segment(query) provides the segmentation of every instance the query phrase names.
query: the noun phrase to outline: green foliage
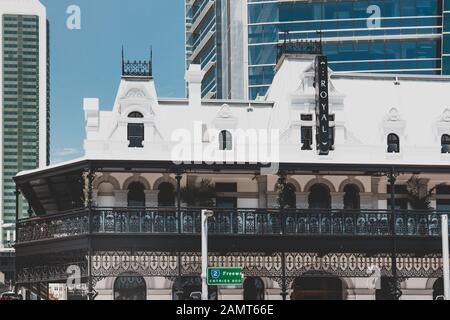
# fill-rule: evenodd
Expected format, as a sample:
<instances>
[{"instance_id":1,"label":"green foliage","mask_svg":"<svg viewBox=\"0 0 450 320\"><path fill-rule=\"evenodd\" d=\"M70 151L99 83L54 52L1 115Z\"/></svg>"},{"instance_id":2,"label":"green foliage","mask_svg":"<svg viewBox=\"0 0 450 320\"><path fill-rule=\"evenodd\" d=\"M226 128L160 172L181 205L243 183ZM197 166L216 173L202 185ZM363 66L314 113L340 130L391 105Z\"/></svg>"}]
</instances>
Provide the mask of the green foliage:
<instances>
[{"instance_id":1,"label":"green foliage","mask_svg":"<svg viewBox=\"0 0 450 320\"><path fill-rule=\"evenodd\" d=\"M198 185L191 185L181 188L181 197L182 201L186 203L188 206L195 207L214 207L215 190L214 186L211 181L212 180L206 179L202 179Z\"/></svg>"},{"instance_id":2,"label":"green foliage","mask_svg":"<svg viewBox=\"0 0 450 320\"><path fill-rule=\"evenodd\" d=\"M438 186L443 185L441 184L436 186L429 190L427 190L427 184L421 179L414 174L406 183L408 195L408 200L411 206L415 210L428 210L432 209L431 204L431 198L434 192Z\"/></svg>"},{"instance_id":3,"label":"green foliage","mask_svg":"<svg viewBox=\"0 0 450 320\"><path fill-rule=\"evenodd\" d=\"M275 186L275 192L277 192L277 202L279 206L280 209L284 209L290 206L288 205L293 202L292 196L293 197L295 197L295 191L292 186L291 184L287 183L287 178L286 174L282 173L281 173Z\"/></svg>"}]
</instances>

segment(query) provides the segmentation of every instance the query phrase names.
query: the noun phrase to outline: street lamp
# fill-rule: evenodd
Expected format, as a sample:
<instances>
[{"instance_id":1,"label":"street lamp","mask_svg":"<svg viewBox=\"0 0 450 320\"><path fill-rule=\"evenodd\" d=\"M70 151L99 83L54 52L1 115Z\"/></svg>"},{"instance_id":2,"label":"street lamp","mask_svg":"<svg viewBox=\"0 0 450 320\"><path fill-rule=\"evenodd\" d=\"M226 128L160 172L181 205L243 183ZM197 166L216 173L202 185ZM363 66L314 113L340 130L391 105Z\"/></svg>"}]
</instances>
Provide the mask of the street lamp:
<instances>
[{"instance_id":1,"label":"street lamp","mask_svg":"<svg viewBox=\"0 0 450 320\"><path fill-rule=\"evenodd\" d=\"M449 257L449 245L448 222L448 215L444 213L441 217L442 238L443 262L443 271L444 293L444 300L450 300L450 279L449 272L450 274Z\"/></svg>"},{"instance_id":2,"label":"street lamp","mask_svg":"<svg viewBox=\"0 0 450 320\"><path fill-rule=\"evenodd\" d=\"M201 210L201 240L202 248L201 246L202 254L202 271L201 275L202 281L202 300L208 300L208 290L207 279L208 257L208 219L214 215L214 212L210 210Z\"/></svg>"}]
</instances>

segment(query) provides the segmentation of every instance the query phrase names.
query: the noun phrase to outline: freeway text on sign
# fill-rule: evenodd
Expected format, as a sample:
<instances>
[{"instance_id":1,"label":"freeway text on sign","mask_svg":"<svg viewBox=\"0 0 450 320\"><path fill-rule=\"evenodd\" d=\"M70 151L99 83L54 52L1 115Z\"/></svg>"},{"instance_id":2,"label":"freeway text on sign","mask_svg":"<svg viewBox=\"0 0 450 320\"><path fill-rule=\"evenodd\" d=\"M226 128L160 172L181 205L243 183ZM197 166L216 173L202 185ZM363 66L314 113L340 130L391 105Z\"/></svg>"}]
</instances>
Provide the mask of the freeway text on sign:
<instances>
[{"instance_id":1,"label":"freeway text on sign","mask_svg":"<svg viewBox=\"0 0 450 320\"><path fill-rule=\"evenodd\" d=\"M227 285L231 286L242 285L243 281L242 268L233 267L235 268L208 268L207 277L208 285Z\"/></svg>"}]
</instances>

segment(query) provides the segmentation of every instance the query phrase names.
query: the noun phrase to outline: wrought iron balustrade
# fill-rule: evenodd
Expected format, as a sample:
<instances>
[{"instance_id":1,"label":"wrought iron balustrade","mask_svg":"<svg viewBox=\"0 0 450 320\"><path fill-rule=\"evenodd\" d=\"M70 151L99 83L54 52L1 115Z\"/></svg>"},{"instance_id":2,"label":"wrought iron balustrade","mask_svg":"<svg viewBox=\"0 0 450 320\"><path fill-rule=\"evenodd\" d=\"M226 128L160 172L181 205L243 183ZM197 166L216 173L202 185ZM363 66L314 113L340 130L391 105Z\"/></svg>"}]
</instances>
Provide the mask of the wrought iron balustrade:
<instances>
[{"instance_id":1,"label":"wrought iron balustrade","mask_svg":"<svg viewBox=\"0 0 450 320\"><path fill-rule=\"evenodd\" d=\"M209 233L215 235L263 235L296 236L358 236L387 237L392 235L391 224L392 213L387 210L313 210L289 209L281 211L276 209L222 209L214 208L214 215L208 222ZM26 219L18 222L18 243L62 238L91 234L200 234L201 228L200 220L201 216L201 209L185 208L178 210L174 208L93 208L90 213L88 210L76 211L71 213ZM400 211L395 212L395 232L397 236L410 236L433 237L440 236L440 216L443 212L429 211Z\"/></svg>"},{"instance_id":2,"label":"wrought iron balustrade","mask_svg":"<svg viewBox=\"0 0 450 320\"><path fill-rule=\"evenodd\" d=\"M81 210L58 215L54 215L42 217L37 217L21 220L17 223L17 242L20 243L42 240L64 238L75 236L84 235L89 233L89 214L87 210Z\"/></svg>"}]
</instances>

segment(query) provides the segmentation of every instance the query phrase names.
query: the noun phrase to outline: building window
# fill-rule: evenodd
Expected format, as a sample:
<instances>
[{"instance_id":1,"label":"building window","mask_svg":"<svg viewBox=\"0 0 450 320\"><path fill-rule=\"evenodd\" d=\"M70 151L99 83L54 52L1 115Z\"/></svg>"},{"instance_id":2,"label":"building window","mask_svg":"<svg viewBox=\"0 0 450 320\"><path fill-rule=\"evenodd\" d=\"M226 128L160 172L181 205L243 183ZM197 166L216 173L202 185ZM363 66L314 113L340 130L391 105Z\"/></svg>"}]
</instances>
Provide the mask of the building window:
<instances>
[{"instance_id":1,"label":"building window","mask_svg":"<svg viewBox=\"0 0 450 320\"><path fill-rule=\"evenodd\" d=\"M128 118L144 118L142 114L139 112L131 112L128 116Z\"/></svg>"},{"instance_id":2,"label":"building window","mask_svg":"<svg viewBox=\"0 0 450 320\"><path fill-rule=\"evenodd\" d=\"M436 209L440 211L450 211L450 186L448 185L441 185L436 187Z\"/></svg>"},{"instance_id":3,"label":"building window","mask_svg":"<svg viewBox=\"0 0 450 320\"><path fill-rule=\"evenodd\" d=\"M128 195L127 193L128 206L130 207L145 207L145 191L144 193L145 188L143 184L139 182L133 182L129 185L128 190Z\"/></svg>"},{"instance_id":4,"label":"building window","mask_svg":"<svg viewBox=\"0 0 450 320\"><path fill-rule=\"evenodd\" d=\"M306 126L302 126L301 129L301 137L302 149L300 150L312 150L312 142L313 144L312 137L312 127Z\"/></svg>"},{"instance_id":5,"label":"building window","mask_svg":"<svg viewBox=\"0 0 450 320\"><path fill-rule=\"evenodd\" d=\"M395 206L396 210L407 210L408 208L408 193L407 186L405 185L395 185ZM390 198L391 190L391 186L387 184L387 198L388 196L387 203L387 207L390 208L392 203Z\"/></svg>"},{"instance_id":6,"label":"building window","mask_svg":"<svg viewBox=\"0 0 450 320\"><path fill-rule=\"evenodd\" d=\"M349 184L344 187L344 209L355 210L360 209L360 191L358 187L353 184Z\"/></svg>"},{"instance_id":7,"label":"building window","mask_svg":"<svg viewBox=\"0 0 450 320\"><path fill-rule=\"evenodd\" d=\"M388 149L388 153L399 153L400 151L400 140L398 136L398 135L392 133L390 134L389 134L387 139Z\"/></svg>"},{"instance_id":8,"label":"building window","mask_svg":"<svg viewBox=\"0 0 450 320\"><path fill-rule=\"evenodd\" d=\"M441 144L442 150L441 148L441 153L446 154L450 153L450 135L444 134L441 138Z\"/></svg>"},{"instance_id":9,"label":"building window","mask_svg":"<svg viewBox=\"0 0 450 320\"><path fill-rule=\"evenodd\" d=\"M310 188L309 201L309 208L312 209L331 209L331 196L329 188L326 185L322 184L315 184Z\"/></svg>"},{"instance_id":10,"label":"building window","mask_svg":"<svg viewBox=\"0 0 450 320\"><path fill-rule=\"evenodd\" d=\"M264 300L265 296L265 288L264 283L261 278L257 277L250 277L245 280L243 285L244 291L244 300L256 301L260 300Z\"/></svg>"},{"instance_id":11,"label":"building window","mask_svg":"<svg viewBox=\"0 0 450 320\"><path fill-rule=\"evenodd\" d=\"M225 130L224 130L220 132L219 137L219 149L222 150L232 150L232 136L230 132Z\"/></svg>"},{"instance_id":12,"label":"building window","mask_svg":"<svg viewBox=\"0 0 450 320\"><path fill-rule=\"evenodd\" d=\"M144 134L144 126L145 125L141 124L130 123L129 125L128 123L128 132L129 148L143 148Z\"/></svg>"},{"instance_id":13,"label":"building window","mask_svg":"<svg viewBox=\"0 0 450 320\"><path fill-rule=\"evenodd\" d=\"M172 184L168 182L164 182L159 185L158 190L158 206L161 207L175 207L175 188Z\"/></svg>"}]
</instances>

